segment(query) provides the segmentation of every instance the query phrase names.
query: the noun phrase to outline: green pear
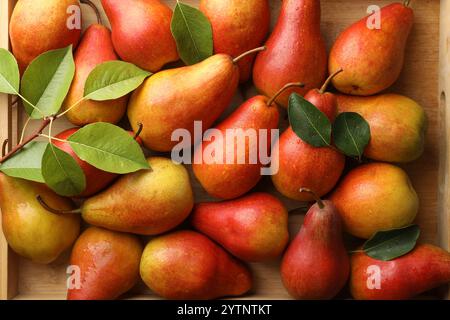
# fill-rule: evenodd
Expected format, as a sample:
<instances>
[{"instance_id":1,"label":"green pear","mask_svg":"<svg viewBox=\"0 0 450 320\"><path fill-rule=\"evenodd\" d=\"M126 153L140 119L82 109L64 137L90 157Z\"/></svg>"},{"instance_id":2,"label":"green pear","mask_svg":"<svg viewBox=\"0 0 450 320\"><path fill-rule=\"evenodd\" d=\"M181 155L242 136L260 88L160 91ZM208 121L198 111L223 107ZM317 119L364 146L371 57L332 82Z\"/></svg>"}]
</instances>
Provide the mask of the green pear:
<instances>
[{"instance_id":1,"label":"green pear","mask_svg":"<svg viewBox=\"0 0 450 320\"><path fill-rule=\"evenodd\" d=\"M35 262L40 263L47 264L57 259L60 254L72 246L79 234L80 224L80 217L75 214L55 214L48 211L41 206L36 198L39 196L48 204L54 208L62 210L68 210L73 209L73 204L70 200L57 195L45 185L20 179L10 177L0 172L0 206L2 213L2 222L3 232L11 248L18 254Z\"/></svg>"}]
</instances>

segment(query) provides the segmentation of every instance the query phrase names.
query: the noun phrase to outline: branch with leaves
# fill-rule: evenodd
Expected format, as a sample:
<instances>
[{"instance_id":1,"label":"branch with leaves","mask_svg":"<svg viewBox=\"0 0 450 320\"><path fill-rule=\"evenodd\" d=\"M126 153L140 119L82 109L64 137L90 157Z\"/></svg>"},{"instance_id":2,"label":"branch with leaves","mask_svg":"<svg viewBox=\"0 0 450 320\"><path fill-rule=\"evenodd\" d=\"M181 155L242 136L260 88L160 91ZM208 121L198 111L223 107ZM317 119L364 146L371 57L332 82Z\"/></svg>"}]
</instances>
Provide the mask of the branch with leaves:
<instances>
[{"instance_id":1,"label":"branch with leaves","mask_svg":"<svg viewBox=\"0 0 450 320\"><path fill-rule=\"evenodd\" d=\"M0 171L14 177L45 183L57 193L66 196L74 196L82 192L87 187L83 171L73 157L57 147L52 142L57 139L52 135L53 122L61 118L70 110L87 100L103 101L116 99L124 96L135 90L151 73L141 69L132 64L120 61L111 61L98 65L90 74L85 85L83 98L78 101L63 112L59 112L65 98L69 91L75 72L75 67L71 46L65 48L46 52L34 60L25 71L21 80L17 61L9 51L0 48L0 93L15 95L23 102L24 108L29 117L27 123L38 120L42 122L33 133L25 137L26 125L24 126L19 143L6 153L8 142L2 144L2 156L0 160ZM102 170L114 173L122 174L150 168L139 145L127 131L115 125L100 122L83 127L63 142L67 142L81 159ZM48 142L34 141L40 137L47 138ZM48 134L43 133L48 127Z\"/></svg>"}]
</instances>

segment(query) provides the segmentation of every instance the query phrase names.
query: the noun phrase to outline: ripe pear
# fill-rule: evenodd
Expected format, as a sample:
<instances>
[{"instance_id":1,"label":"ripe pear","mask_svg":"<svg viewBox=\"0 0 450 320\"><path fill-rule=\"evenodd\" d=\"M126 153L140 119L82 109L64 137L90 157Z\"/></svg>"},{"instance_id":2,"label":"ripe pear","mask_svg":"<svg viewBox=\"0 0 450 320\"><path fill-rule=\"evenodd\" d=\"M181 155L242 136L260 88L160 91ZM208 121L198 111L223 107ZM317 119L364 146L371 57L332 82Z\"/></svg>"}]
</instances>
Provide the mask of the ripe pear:
<instances>
[{"instance_id":1,"label":"ripe pear","mask_svg":"<svg viewBox=\"0 0 450 320\"><path fill-rule=\"evenodd\" d=\"M80 287L68 288L67 300L111 300L116 299L131 289L139 281L139 266L143 248L139 240L136 236L107 230L95 227L90 227L81 234L74 246L71 256L70 265L78 267L79 273Z\"/></svg>"},{"instance_id":2,"label":"ripe pear","mask_svg":"<svg viewBox=\"0 0 450 320\"><path fill-rule=\"evenodd\" d=\"M288 98L294 91L302 95L312 89L320 86L325 79L327 70L327 56L325 44L320 31L321 9L319 0L284 0L276 26L266 44L267 50L258 54L253 71L253 81L259 92L267 96L273 96L280 87L287 83L294 82L301 82L307 85L303 88L295 88L287 91L275 101L286 108L288 104Z\"/></svg>"},{"instance_id":3,"label":"ripe pear","mask_svg":"<svg viewBox=\"0 0 450 320\"><path fill-rule=\"evenodd\" d=\"M342 174L345 166L345 156L339 152L331 148L327 147L317 148L310 145L298 137L290 126L281 136L279 140L274 144L272 155L272 168L278 169L271 177L276 189L285 196L298 201L311 201L315 200L314 196L310 193L304 192L300 192L300 188L307 188L311 190L320 197L324 196L334 188ZM328 78L320 90L314 89L310 90L305 97L308 101L312 103L328 117L330 121L334 121L337 111L336 98L333 94L325 92L328 84L336 73Z\"/></svg>"},{"instance_id":4,"label":"ripe pear","mask_svg":"<svg viewBox=\"0 0 450 320\"><path fill-rule=\"evenodd\" d=\"M281 275L283 283L290 295L297 299L314 300L320 300L331 299L336 296L345 285L348 279L350 271L350 263L348 254L344 245L341 218L332 202L319 200L312 206L307 213L299 233L289 246L283 258L281 266Z\"/></svg>"},{"instance_id":5,"label":"ripe pear","mask_svg":"<svg viewBox=\"0 0 450 320\"><path fill-rule=\"evenodd\" d=\"M211 23L213 32L214 48L214 53L224 53L233 56L237 56L241 53L262 45L268 34L270 27L270 8L268 0L231 0L227 1L219 0L200 0L200 9L207 17ZM240 82L243 83L250 79L252 72L252 66L256 56L248 56L238 63L240 71Z\"/></svg>"},{"instance_id":6,"label":"ripe pear","mask_svg":"<svg viewBox=\"0 0 450 320\"><path fill-rule=\"evenodd\" d=\"M173 37L170 29L173 12L167 5L158 0L101 0L103 7L109 19L112 29L112 40L116 51L122 60L132 63L142 68L151 72L157 72L167 63L179 60L176 43Z\"/></svg>"},{"instance_id":7,"label":"ripe pear","mask_svg":"<svg viewBox=\"0 0 450 320\"><path fill-rule=\"evenodd\" d=\"M352 256L351 261L351 271L350 288L352 296L356 299L361 300L404 300L413 298L420 294L450 282L450 254L446 251L436 246L424 244L419 244L413 251L399 258L389 261L382 261L374 259L363 253L357 253Z\"/></svg>"},{"instance_id":8,"label":"ripe pear","mask_svg":"<svg viewBox=\"0 0 450 320\"><path fill-rule=\"evenodd\" d=\"M113 48L110 31L105 27L99 24L93 24L86 30L80 43L75 53L74 58L76 69L74 78L69 92L63 104L63 111L67 110L78 102L84 95L84 91L85 83L91 71L98 65L107 61L118 60ZM91 123L100 122L116 123L120 121L124 115L126 111L128 97L123 97L116 100L102 101L96 101L88 100L79 104L66 113L66 116L71 123L78 126L83 126Z\"/></svg>"},{"instance_id":9,"label":"ripe pear","mask_svg":"<svg viewBox=\"0 0 450 320\"><path fill-rule=\"evenodd\" d=\"M91 225L97 226L116 231L147 235L153 235L165 232L177 226L187 218L194 205L193 193L187 170L181 165L173 163L169 158L153 157L147 160L152 170L143 170L121 177L112 186L95 196L87 200L81 208L83 219Z\"/></svg>"},{"instance_id":10,"label":"ripe pear","mask_svg":"<svg viewBox=\"0 0 450 320\"><path fill-rule=\"evenodd\" d=\"M270 194L264 193L254 193L238 199L216 203L211 202L197 204L192 215L191 222L194 228L206 235L220 244L232 254L237 257L245 261L254 262L272 260L280 256L286 246L289 239L288 224L288 213L282 202Z\"/></svg>"},{"instance_id":11,"label":"ripe pear","mask_svg":"<svg viewBox=\"0 0 450 320\"><path fill-rule=\"evenodd\" d=\"M38 56L43 53L52 50L66 47L70 45L77 46L81 35L81 25L77 26L76 21L81 22L81 16L75 16L81 13L80 5L78 0L20 0L15 4L9 27L9 32L13 53L18 62L21 73L23 73L28 65Z\"/></svg>"},{"instance_id":12,"label":"ripe pear","mask_svg":"<svg viewBox=\"0 0 450 320\"><path fill-rule=\"evenodd\" d=\"M336 77L333 81L335 88L346 94L366 96L376 94L391 86L399 78L404 62L405 47L413 24L413 10L403 3L394 3L381 9L380 13L362 19L343 31L336 41L330 53L329 60L329 70L331 74L340 68L344 69L343 73ZM378 27L374 21L377 17L381 19Z\"/></svg>"},{"instance_id":13,"label":"ripe pear","mask_svg":"<svg viewBox=\"0 0 450 320\"><path fill-rule=\"evenodd\" d=\"M180 68L161 71L146 80L143 85L133 93L128 106L128 118L135 131L138 123L143 123L143 130L140 136L146 147L155 151L166 152L171 150L178 142L171 139L173 132L178 129L187 129L193 137L194 130L194 121L202 121L203 130L208 129L218 118L230 104L237 88L239 80L239 70L236 64L230 56L223 54L217 54L197 64Z\"/></svg>"},{"instance_id":14,"label":"ripe pear","mask_svg":"<svg viewBox=\"0 0 450 320\"><path fill-rule=\"evenodd\" d=\"M365 156L371 159L386 162L404 163L413 161L417 159L423 154L425 141L425 133L427 125L427 119L424 109L414 101L404 96L393 94L384 94L382 95L367 97L359 97L339 95L337 99L339 113L344 112L355 112L360 114L369 123L371 132L371 139L369 144L365 150Z\"/></svg>"},{"instance_id":15,"label":"ripe pear","mask_svg":"<svg viewBox=\"0 0 450 320\"><path fill-rule=\"evenodd\" d=\"M140 270L141 277L148 287L158 295L167 299L186 300L205 300L228 296L241 296L251 289L252 281L250 270L205 236L192 231L180 231L152 239L145 248L141 259Z\"/></svg>"},{"instance_id":16,"label":"ripe pear","mask_svg":"<svg viewBox=\"0 0 450 320\"><path fill-rule=\"evenodd\" d=\"M402 169L393 165L384 163L371 163L359 167L351 171L342 181L329 198L334 203L342 217L346 231L351 234L359 238L368 239L373 236L376 232L405 227L413 222L418 212L419 206L419 200L408 176Z\"/></svg>"},{"instance_id":17,"label":"ripe pear","mask_svg":"<svg viewBox=\"0 0 450 320\"><path fill-rule=\"evenodd\" d=\"M13 250L20 255L35 262L45 264L51 263L58 258L61 254L72 246L79 234L80 224L80 217L75 214L65 214L57 215L46 210L40 205L36 198L39 195L50 205L55 208L63 210L69 210L73 208L73 203L68 199L58 196L45 185L20 179L10 177L0 172L0 207L2 215L2 222L3 232L8 243Z\"/></svg>"},{"instance_id":18,"label":"ripe pear","mask_svg":"<svg viewBox=\"0 0 450 320\"><path fill-rule=\"evenodd\" d=\"M261 180L261 170L264 166L261 162L261 156L269 156L273 130L278 130L279 118L279 112L274 102L276 97L291 86L302 86L302 84L286 84L272 99L260 95L247 100L226 119L215 128L220 134L196 146L194 159L201 159L200 163L194 160L193 168L194 174L201 184L210 195L223 199L233 199L245 194L253 188ZM265 140L266 151L259 147L262 143L261 139Z\"/></svg>"}]
</instances>

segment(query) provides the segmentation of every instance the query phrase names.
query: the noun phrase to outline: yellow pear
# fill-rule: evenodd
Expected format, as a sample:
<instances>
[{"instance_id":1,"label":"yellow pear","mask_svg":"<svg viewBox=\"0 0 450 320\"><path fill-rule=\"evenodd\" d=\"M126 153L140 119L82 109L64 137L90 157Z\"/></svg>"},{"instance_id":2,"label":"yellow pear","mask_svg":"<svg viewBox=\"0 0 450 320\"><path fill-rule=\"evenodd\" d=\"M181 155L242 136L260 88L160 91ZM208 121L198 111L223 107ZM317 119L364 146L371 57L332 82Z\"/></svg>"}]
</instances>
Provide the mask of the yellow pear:
<instances>
[{"instance_id":1,"label":"yellow pear","mask_svg":"<svg viewBox=\"0 0 450 320\"><path fill-rule=\"evenodd\" d=\"M22 179L12 178L0 172L0 206L2 213L2 222L3 232L11 248L18 254L35 262L46 264L55 260L61 253L70 248L75 241L79 234L80 222L80 217L76 214L54 214L44 209L35 198L39 195L48 204L52 207L61 210L68 210L73 209L73 204L70 200L57 195L45 185L27 181Z\"/></svg>"}]
</instances>

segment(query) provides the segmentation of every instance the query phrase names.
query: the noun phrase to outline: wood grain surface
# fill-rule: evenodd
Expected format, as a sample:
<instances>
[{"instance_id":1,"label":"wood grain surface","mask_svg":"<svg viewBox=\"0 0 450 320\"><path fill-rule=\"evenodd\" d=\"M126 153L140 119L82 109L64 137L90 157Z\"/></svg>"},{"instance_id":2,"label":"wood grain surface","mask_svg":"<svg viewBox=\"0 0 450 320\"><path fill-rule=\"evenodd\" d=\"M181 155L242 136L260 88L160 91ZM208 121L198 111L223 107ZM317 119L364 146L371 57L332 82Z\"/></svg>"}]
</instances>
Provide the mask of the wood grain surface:
<instances>
[{"instance_id":1,"label":"wood grain surface","mask_svg":"<svg viewBox=\"0 0 450 320\"><path fill-rule=\"evenodd\" d=\"M421 205L417 221L422 230L421 242L440 244L448 249L449 243L449 220L450 192L448 184L448 165L447 138L450 132L447 125L450 115L446 113L447 105L443 99L440 109L441 92L450 92L449 70L450 57L448 51L450 44L449 36L450 28L450 0L412 0L411 5L415 12L415 25L407 47L405 67L400 78L389 91L409 96L425 108L429 121L425 153L420 160L404 166L409 174L420 197ZM35 299L64 299L66 290L65 284L68 253L56 262L48 266L37 265L12 255L6 256L5 241L0 239L0 298ZM329 49L340 32L352 23L366 15L366 11L369 5L376 4L382 6L393 1L361 0L322 0L322 31ZM282 299L289 298L281 283L278 270L279 262L252 265L256 284L252 293L244 298L267 299ZM297 208L300 204L280 196L273 188L269 178L265 178L255 189L268 191L280 197L289 209ZM5 97L0 96L0 131L2 139L11 134L5 126L11 127L11 123L5 123L7 106ZM0 14L0 46L7 47L7 40L4 36L8 17L5 13L5 1L1 1ZM255 88L247 87L240 90L227 114L247 98L256 94ZM128 297L140 299L156 298L140 283ZM291 234L296 234L301 224L303 218L301 214L292 214L290 221ZM197 202L210 199L192 176ZM89 7L83 6L83 15L84 27L95 21L93 12ZM272 23L276 22L281 0L271 0L272 14ZM67 121L58 121L53 128L56 133L72 126ZM13 270L7 267L8 261L13 264L17 261L18 267ZM197 6L199 1L193 0L182 1ZM32 130L39 123L32 123L28 131ZM173 7L176 0L165 1ZM6 280L14 283L7 289ZM440 39L440 27L443 31ZM286 126L284 121L282 128Z\"/></svg>"}]
</instances>

